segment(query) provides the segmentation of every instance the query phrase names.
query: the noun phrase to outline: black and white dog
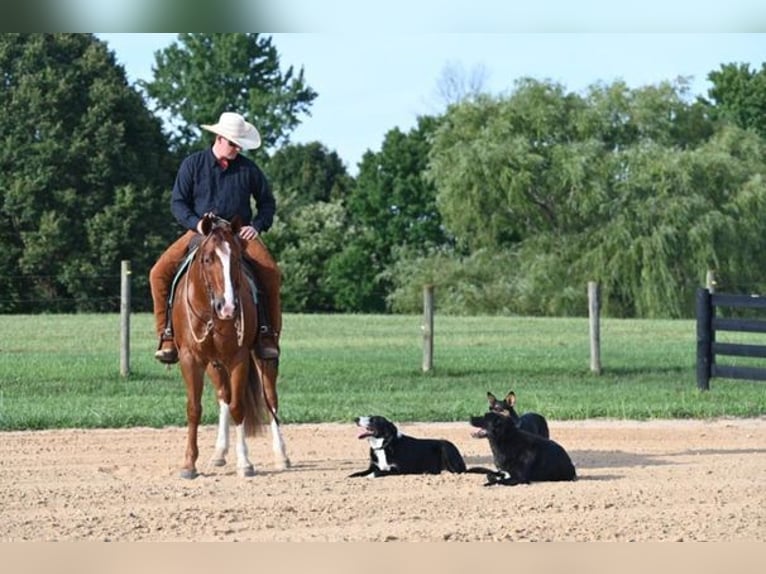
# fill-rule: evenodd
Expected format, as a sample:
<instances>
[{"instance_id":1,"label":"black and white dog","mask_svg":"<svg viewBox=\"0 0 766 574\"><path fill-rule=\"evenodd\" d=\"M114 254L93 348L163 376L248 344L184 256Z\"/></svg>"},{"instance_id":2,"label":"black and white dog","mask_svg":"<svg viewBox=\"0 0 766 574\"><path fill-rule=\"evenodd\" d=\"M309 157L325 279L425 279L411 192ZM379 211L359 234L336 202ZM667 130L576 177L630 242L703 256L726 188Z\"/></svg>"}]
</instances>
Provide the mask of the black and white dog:
<instances>
[{"instance_id":1,"label":"black and white dog","mask_svg":"<svg viewBox=\"0 0 766 574\"><path fill-rule=\"evenodd\" d=\"M534 412L526 412L520 416L515 409L516 397L514 391L510 391L503 400L499 400L488 390L487 395L490 410L510 417L520 429L547 438L550 436L547 422L544 416Z\"/></svg>"},{"instance_id":2,"label":"black and white dog","mask_svg":"<svg viewBox=\"0 0 766 574\"><path fill-rule=\"evenodd\" d=\"M364 416L355 418L355 423L363 429L358 439L368 439L370 447L370 466L365 470L353 473L348 477L374 477L409 474L438 474L444 471L459 473L465 472L466 466L463 457L455 445L448 440L436 439L418 439L402 434L394 423L382 416Z\"/></svg>"},{"instance_id":3,"label":"black and white dog","mask_svg":"<svg viewBox=\"0 0 766 574\"><path fill-rule=\"evenodd\" d=\"M554 441L519 429L510 417L490 410L483 415L471 417L470 424L480 430L473 436L486 437L489 441L497 471L487 471L486 487L494 484L509 485L545 481L569 481L577 479L575 468L568 454L563 447Z\"/></svg>"}]
</instances>

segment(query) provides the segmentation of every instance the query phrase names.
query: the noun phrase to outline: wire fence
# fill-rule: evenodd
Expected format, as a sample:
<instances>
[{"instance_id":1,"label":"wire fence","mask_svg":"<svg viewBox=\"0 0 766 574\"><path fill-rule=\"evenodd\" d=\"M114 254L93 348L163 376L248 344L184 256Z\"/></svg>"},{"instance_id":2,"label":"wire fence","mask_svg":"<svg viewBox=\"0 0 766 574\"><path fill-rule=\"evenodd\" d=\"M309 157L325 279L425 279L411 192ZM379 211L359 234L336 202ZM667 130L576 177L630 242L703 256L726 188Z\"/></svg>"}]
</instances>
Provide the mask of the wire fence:
<instances>
[{"instance_id":1,"label":"wire fence","mask_svg":"<svg viewBox=\"0 0 766 574\"><path fill-rule=\"evenodd\" d=\"M121 303L121 274L106 274L94 276L71 276L67 278L68 285L63 285L59 277L47 275L25 275L5 276L0 284L0 314L76 313L81 312L119 312ZM152 310L152 300L147 281L139 282L134 281L131 295L132 309L138 312ZM69 285L89 285L88 292L71 293ZM56 291L48 295L44 291Z\"/></svg>"}]
</instances>

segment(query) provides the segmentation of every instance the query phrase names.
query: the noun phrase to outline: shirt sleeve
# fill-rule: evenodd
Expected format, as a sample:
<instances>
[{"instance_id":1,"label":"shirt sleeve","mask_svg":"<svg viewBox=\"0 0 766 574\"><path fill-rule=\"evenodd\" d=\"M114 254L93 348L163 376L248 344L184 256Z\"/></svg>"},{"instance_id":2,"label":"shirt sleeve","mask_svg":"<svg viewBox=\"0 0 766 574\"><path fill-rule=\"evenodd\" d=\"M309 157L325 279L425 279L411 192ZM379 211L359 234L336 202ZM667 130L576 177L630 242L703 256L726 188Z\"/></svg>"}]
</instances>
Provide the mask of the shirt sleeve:
<instances>
[{"instance_id":1,"label":"shirt sleeve","mask_svg":"<svg viewBox=\"0 0 766 574\"><path fill-rule=\"evenodd\" d=\"M266 232L271 228L276 210L276 201L271 189L269 182L259 169L258 181L254 187L255 189L253 195L256 205L256 213L251 225L259 232Z\"/></svg>"},{"instance_id":2,"label":"shirt sleeve","mask_svg":"<svg viewBox=\"0 0 766 574\"><path fill-rule=\"evenodd\" d=\"M193 193L194 187L193 167L189 158L186 158L179 168L172 191L171 198L171 211L176 220L184 227L191 230L195 230L200 217L194 211L195 202Z\"/></svg>"}]
</instances>

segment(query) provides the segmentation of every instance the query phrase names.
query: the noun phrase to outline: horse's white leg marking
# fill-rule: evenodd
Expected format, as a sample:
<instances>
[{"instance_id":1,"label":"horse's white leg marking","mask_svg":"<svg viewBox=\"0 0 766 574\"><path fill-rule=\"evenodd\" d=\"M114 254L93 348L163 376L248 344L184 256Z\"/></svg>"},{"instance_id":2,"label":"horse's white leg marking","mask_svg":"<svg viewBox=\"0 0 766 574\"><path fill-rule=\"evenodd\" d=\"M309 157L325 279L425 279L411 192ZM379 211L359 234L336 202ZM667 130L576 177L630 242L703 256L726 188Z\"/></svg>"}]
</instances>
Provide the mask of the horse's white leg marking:
<instances>
[{"instance_id":1,"label":"horse's white leg marking","mask_svg":"<svg viewBox=\"0 0 766 574\"><path fill-rule=\"evenodd\" d=\"M254 468L248 457L248 451L245 439L245 435L244 422L235 426L237 463L237 470L239 475L245 477L255 476L255 472Z\"/></svg>"},{"instance_id":2,"label":"horse's white leg marking","mask_svg":"<svg viewBox=\"0 0 766 574\"><path fill-rule=\"evenodd\" d=\"M228 452L229 444L229 424L231 419L229 407L224 401L219 400L219 421L214 454L210 462L215 466L221 466L225 465L225 458Z\"/></svg>"},{"instance_id":3,"label":"horse's white leg marking","mask_svg":"<svg viewBox=\"0 0 766 574\"><path fill-rule=\"evenodd\" d=\"M287 458L286 450L280 427L272 416L270 427L272 438L272 445L275 458L275 466L280 469L285 469L290 467L290 462L288 456Z\"/></svg>"},{"instance_id":4,"label":"horse's white leg marking","mask_svg":"<svg viewBox=\"0 0 766 574\"><path fill-rule=\"evenodd\" d=\"M220 315L222 319L229 319L234 316L235 308L235 297L233 285L231 279L231 250L230 246L227 242L223 242L221 247L216 247L216 253L221 261L225 283L224 286L224 303Z\"/></svg>"}]
</instances>

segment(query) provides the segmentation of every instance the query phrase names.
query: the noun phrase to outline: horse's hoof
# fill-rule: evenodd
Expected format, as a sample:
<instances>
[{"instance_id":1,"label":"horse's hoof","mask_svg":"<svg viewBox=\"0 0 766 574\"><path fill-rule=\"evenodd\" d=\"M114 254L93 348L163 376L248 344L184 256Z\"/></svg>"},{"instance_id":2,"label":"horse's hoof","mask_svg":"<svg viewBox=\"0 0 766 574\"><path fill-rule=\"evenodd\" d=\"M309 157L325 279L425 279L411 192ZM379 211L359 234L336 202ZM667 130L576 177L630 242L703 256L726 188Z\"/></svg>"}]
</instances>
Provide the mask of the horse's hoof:
<instances>
[{"instance_id":1,"label":"horse's hoof","mask_svg":"<svg viewBox=\"0 0 766 574\"><path fill-rule=\"evenodd\" d=\"M196 469L183 469L180 473L180 477L184 479L195 479L198 475Z\"/></svg>"},{"instance_id":2,"label":"horse's hoof","mask_svg":"<svg viewBox=\"0 0 766 574\"><path fill-rule=\"evenodd\" d=\"M215 458L211 458L210 463L212 466L219 467L225 466L226 462L225 458L223 457L217 457Z\"/></svg>"},{"instance_id":3,"label":"horse's hoof","mask_svg":"<svg viewBox=\"0 0 766 574\"><path fill-rule=\"evenodd\" d=\"M252 465L247 465L249 466L238 468L238 475L241 477L245 478L249 478L255 476L255 471Z\"/></svg>"},{"instance_id":4,"label":"horse's hoof","mask_svg":"<svg viewBox=\"0 0 766 574\"><path fill-rule=\"evenodd\" d=\"M287 458L284 459L276 461L275 466L278 470L285 470L290 469L292 465L291 461Z\"/></svg>"}]
</instances>

